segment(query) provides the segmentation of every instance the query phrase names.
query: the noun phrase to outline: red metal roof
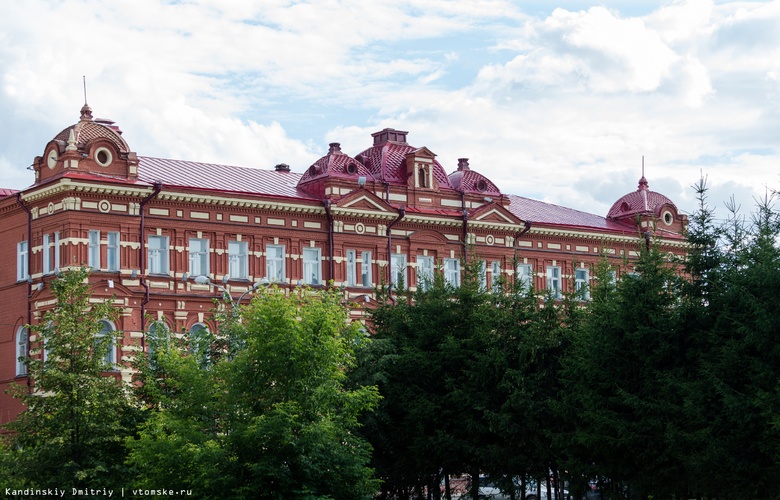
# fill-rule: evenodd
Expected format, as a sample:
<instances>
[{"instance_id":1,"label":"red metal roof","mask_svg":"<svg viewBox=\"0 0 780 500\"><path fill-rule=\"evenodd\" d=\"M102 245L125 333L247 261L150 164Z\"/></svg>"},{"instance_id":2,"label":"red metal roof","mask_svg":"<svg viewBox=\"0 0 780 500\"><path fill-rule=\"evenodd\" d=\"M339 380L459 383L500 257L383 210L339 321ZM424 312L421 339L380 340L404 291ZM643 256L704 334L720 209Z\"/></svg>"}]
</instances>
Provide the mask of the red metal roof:
<instances>
[{"instance_id":1,"label":"red metal roof","mask_svg":"<svg viewBox=\"0 0 780 500\"><path fill-rule=\"evenodd\" d=\"M14 195L18 193L18 190L11 189L5 188L0 188L0 199L3 198Z\"/></svg>"},{"instance_id":2,"label":"red metal roof","mask_svg":"<svg viewBox=\"0 0 780 500\"><path fill-rule=\"evenodd\" d=\"M393 183L406 184L407 180L405 159L406 155L419 149L404 143L386 142L367 149L356 156L356 159L364 164L374 178ZM439 162L434 159L433 174L439 188L450 188L451 184L443 168Z\"/></svg>"},{"instance_id":3,"label":"red metal roof","mask_svg":"<svg viewBox=\"0 0 780 500\"><path fill-rule=\"evenodd\" d=\"M282 172L253 168L221 165L180 160L173 160L139 156L138 179L150 183L161 181L164 185L217 191L286 197L307 200L318 200L297 187L301 174L290 172Z\"/></svg>"},{"instance_id":4,"label":"red metal roof","mask_svg":"<svg viewBox=\"0 0 780 500\"><path fill-rule=\"evenodd\" d=\"M522 220L536 223L575 227L620 232L636 232L635 226L611 220L604 217L544 202L513 195L507 195L510 201L509 211Z\"/></svg>"},{"instance_id":5,"label":"red metal roof","mask_svg":"<svg viewBox=\"0 0 780 500\"><path fill-rule=\"evenodd\" d=\"M642 213L652 213L658 215L660 207L664 205L671 205L677 212L677 209L673 202L667 197L661 194L648 189L648 183L643 175L639 181L638 190L625 195L616 201L610 209L607 215L608 218L623 218Z\"/></svg>"}]
</instances>

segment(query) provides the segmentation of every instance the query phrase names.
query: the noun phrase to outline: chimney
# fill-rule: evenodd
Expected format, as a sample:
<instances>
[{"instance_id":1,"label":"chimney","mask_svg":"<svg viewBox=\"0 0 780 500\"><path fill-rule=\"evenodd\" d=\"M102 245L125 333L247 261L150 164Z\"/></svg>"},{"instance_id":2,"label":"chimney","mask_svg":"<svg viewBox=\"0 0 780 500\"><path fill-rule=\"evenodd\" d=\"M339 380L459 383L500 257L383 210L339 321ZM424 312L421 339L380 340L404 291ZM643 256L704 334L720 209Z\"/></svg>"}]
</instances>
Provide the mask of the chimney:
<instances>
[{"instance_id":1,"label":"chimney","mask_svg":"<svg viewBox=\"0 0 780 500\"><path fill-rule=\"evenodd\" d=\"M374 139L374 146L380 145L389 142L394 142L404 144L406 144L406 135L409 133L406 131L401 131L390 128L386 128L381 131L373 133L372 136Z\"/></svg>"},{"instance_id":2,"label":"chimney","mask_svg":"<svg viewBox=\"0 0 780 500\"><path fill-rule=\"evenodd\" d=\"M290 172L290 167L289 165L284 163L280 163L275 166L275 171L280 172Z\"/></svg>"},{"instance_id":3,"label":"chimney","mask_svg":"<svg viewBox=\"0 0 780 500\"><path fill-rule=\"evenodd\" d=\"M334 142L329 144L329 150L328 154L341 154L340 143L339 143Z\"/></svg>"},{"instance_id":4,"label":"chimney","mask_svg":"<svg viewBox=\"0 0 780 500\"><path fill-rule=\"evenodd\" d=\"M458 161L458 166L457 170L460 171L465 171L470 170L468 159L469 158L459 158Z\"/></svg>"}]
</instances>

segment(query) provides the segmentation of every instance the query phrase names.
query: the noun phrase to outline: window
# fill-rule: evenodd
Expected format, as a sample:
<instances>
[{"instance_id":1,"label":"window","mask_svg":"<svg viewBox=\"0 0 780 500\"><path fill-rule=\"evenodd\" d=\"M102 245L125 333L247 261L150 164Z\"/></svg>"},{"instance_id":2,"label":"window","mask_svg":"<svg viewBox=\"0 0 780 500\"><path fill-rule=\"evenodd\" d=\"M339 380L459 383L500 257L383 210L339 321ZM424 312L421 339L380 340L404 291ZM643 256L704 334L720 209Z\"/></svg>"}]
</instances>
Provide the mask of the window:
<instances>
[{"instance_id":1,"label":"window","mask_svg":"<svg viewBox=\"0 0 780 500\"><path fill-rule=\"evenodd\" d=\"M229 263L229 274L230 278L239 279L249 279L248 266L248 243L243 241L229 241L228 245Z\"/></svg>"},{"instance_id":2,"label":"window","mask_svg":"<svg viewBox=\"0 0 780 500\"><path fill-rule=\"evenodd\" d=\"M190 353L197 361L201 367L205 367L208 365L210 358L210 337L208 329L203 323L197 323L190 328L189 337Z\"/></svg>"},{"instance_id":3,"label":"window","mask_svg":"<svg viewBox=\"0 0 780 500\"><path fill-rule=\"evenodd\" d=\"M303 280L305 284L314 285L319 285L321 281L321 253L319 248L303 248Z\"/></svg>"},{"instance_id":4,"label":"window","mask_svg":"<svg viewBox=\"0 0 780 500\"><path fill-rule=\"evenodd\" d=\"M148 258L149 274L169 274L169 267L168 238L163 236L148 236Z\"/></svg>"},{"instance_id":5,"label":"window","mask_svg":"<svg viewBox=\"0 0 780 500\"><path fill-rule=\"evenodd\" d=\"M52 272L51 254L50 241L50 235L44 234L42 242L42 270L43 274L48 274Z\"/></svg>"},{"instance_id":6,"label":"window","mask_svg":"<svg viewBox=\"0 0 780 500\"><path fill-rule=\"evenodd\" d=\"M417 264L416 276L417 280L417 287L424 291L429 289L432 287L434 279L434 260L432 256L420 256L418 255L416 260Z\"/></svg>"},{"instance_id":7,"label":"window","mask_svg":"<svg viewBox=\"0 0 780 500\"><path fill-rule=\"evenodd\" d=\"M586 300L590 299L589 280L589 270L584 268L579 268L575 270L575 290L579 298Z\"/></svg>"},{"instance_id":8,"label":"window","mask_svg":"<svg viewBox=\"0 0 780 500\"><path fill-rule=\"evenodd\" d=\"M109 365L112 370L116 362L115 341L113 336L114 328L113 324L106 320L101 320L101 330L97 335L96 346L103 340L101 339L108 337L108 350L104 358L105 363Z\"/></svg>"},{"instance_id":9,"label":"window","mask_svg":"<svg viewBox=\"0 0 780 500\"><path fill-rule=\"evenodd\" d=\"M266 274L268 279L273 282L284 282L286 277L285 272L285 261L284 257L285 247L282 245L268 245L266 249Z\"/></svg>"},{"instance_id":10,"label":"window","mask_svg":"<svg viewBox=\"0 0 780 500\"><path fill-rule=\"evenodd\" d=\"M501 265L499 261L492 261L491 264L491 282L493 291L499 291L501 282Z\"/></svg>"},{"instance_id":11,"label":"window","mask_svg":"<svg viewBox=\"0 0 780 500\"><path fill-rule=\"evenodd\" d=\"M17 244L17 280L20 281L26 280L28 277L28 241L24 241Z\"/></svg>"},{"instance_id":12,"label":"window","mask_svg":"<svg viewBox=\"0 0 780 500\"><path fill-rule=\"evenodd\" d=\"M22 326L17 332L16 345L16 376L22 376L27 375L27 362L29 337L28 330Z\"/></svg>"},{"instance_id":13,"label":"window","mask_svg":"<svg viewBox=\"0 0 780 500\"><path fill-rule=\"evenodd\" d=\"M356 286L356 250L348 250L346 253L346 270L347 286Z\"/></svg>"},{"instance_id":14,"label":"window","mask_svg":"<svg viewBox=\"0 0 780 500\"><path fill-rule=\"evenodd\" d=\"M101 266L100 265L100 231L90 230L88 234L88 266L95 270L99 270Z\"/></svg>"},{"instance_id":15,"label":"window","mask_svg":"<svg viewBox=\"0 0 780 500\"><path fill-rule=\"evenodd\" d=\"M531 289L533 284L533 270L532 265L528 264L521 264L517 266L517 272L516 283L522 290L526 291Z\"/></svg>"},{"instance_id":16,"label":"window","mask_svg":"<svg viewBox=\"0 0 780 500\"><path fill-rule=\"evenodd\" d=\"M118 272L120 269L120 232L107 232L107 271Z\"/></svg>"},{"instance_id":17,"label":"window","mask_svg":"<svg viewBox=\"0 0 780 500\"><path fill-rule=\"evenodd\" d=\"M370 287L373 285L372 278L372 260L370 251L363 251L361 254L361 282L362 286L366 287Z\"/></svg>"},{"instance_id":18,"label":"window","mask_svg":"<svg viewBox=\"0 0 780 500\"><path fill-rule=\"evenodd\" d=\"M391 282L393 286L399 289L404 288L406 280L406 255L400 254L392 254L391 259Z\"/></svg>"},{"instance_id":19,"label":"window","mask_svg":"<svg viewBox=\"0 0 780 500\"><path fill-rule=\"evenodd\" d=\"M446 283L454 287L460 287L460 259L449 258L444 260L444 278Z\"/></svg>"},{"instance_id":20,"label":"window","mask_svg":"<svg viewBox=\"0 0 780 500\"><path fill-rule=\"evenodd\" d=\"M55 270L59 269L61 265L60 256L60 233L55 231L54 236L54 268Z\"/></svg>"},{"instance_id":21,"label":"window","mask_svg":"<svg viewBox=\"0 0 780 500\"><path fill-rule=\"evenodd\" d=\"M208 276L209 272L209 239L193 238L189 238L189 271L191 276Z\"/></svg>"},{"instance_id":22,"label":"window","mask_svg":"<svg viewBox=\"0 0 780 500\"><path fill-rule=\"evenodd\" d=\"M147 342L146 342L149 358L150 366L155 367L156 365L156 353L160 346L169 342L170 335L167 325L162 321L156 321L151 324L147 333Z\"/></svg>"},{"instance_id":23,"label":"window","mask_svg":"<svg viewBox=\"0 0 780 500\"><path fill-rule=\"evenodd\" d=\"M480 286L480 290L484 291L487 290L487 280L486 263L483 259L480 263L479 272Z\"/></svg>"},{"instance_id":24,"label":"window","mask_svg":"<svg viewBox=\"0 0 780 500\"><path fill-rule=\"evenodd\" d=\"M547 266L547 288L549 292L555 298L561 298L561 268L557 266Z\"/></svg>"}]
</instances>

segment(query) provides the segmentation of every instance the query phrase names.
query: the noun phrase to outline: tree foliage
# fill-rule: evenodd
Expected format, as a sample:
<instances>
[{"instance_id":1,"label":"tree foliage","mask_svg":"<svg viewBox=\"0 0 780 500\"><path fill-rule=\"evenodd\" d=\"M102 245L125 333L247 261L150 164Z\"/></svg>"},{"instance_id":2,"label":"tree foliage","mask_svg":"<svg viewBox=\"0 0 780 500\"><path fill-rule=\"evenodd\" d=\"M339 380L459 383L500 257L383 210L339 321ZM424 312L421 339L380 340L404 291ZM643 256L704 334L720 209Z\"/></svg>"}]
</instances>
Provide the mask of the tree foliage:
<instances>
[{"instance_id":1,"label":"tree foliage","mask_svg":"<svg viewBox=\"0 0 780 500\"><path fill-rule=\"evenodd\" d=\"M27 408L6 427L11 431L5 465L14 483L45 488L67 489L94 486L116 487L127 484L128 472L124 464L124 438L133 431L137 411L127 396L126 389L117 376L106 374L116 368L105 360L121 332L101 336L102 320L116 321L120 311L110 301L90 302L91 292L87 279L90 271L83 268L65 272L50 284L57 303L53 309L45 313L40 324L29 326L33 336L37 337L37 349L46 354L25 359L29 367L30 386L14 386L13 393Z\"/></svg>"}]
</instances>

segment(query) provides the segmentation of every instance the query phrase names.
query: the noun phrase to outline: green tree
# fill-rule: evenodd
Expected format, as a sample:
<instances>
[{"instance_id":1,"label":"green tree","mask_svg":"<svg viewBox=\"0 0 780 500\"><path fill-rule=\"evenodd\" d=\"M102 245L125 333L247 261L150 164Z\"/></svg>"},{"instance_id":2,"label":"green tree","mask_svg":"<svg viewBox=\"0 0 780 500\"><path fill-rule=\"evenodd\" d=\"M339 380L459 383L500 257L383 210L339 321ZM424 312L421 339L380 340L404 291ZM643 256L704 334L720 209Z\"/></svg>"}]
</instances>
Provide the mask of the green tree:
<instances>
[{"instance_id":1,"label":"green tree","mask_svg":"<svg viewBox=\"0 0 780 500\"><path fill-rule=\"evenodd\" d=\"M124 464L125 457L124 438L134 432L137 412L120 379L105 373L115 369L107 361L108 354L123 333L117 332L101 336L102 320L115 321L121 312L110 301L90 302L89 271L84 268L65 272L51 284L56 306L44 314L40 324L29 326L45 359L38 356L27 359L32 387L16 386L12 389L14 397L20 398L27 409L5 428L11 431L5 467L12 479L33 487L66 489L85 487L114 488L128 484L128 471Z\"/></svg>"},{"instance_id":2,"label":"green tree","mask_svg":"<svg viewBox=\"0 0 780 500\"><path fill-rule=\"evenodd\" d=\"M353 363L355 343L367 342L356 324L348 324L348 315L337 292L298 289L289 296L275 287L261 290L241 314L242 333L234 323L228 324L234 337L239 336L244 347L229 356L212 357L207 368L175 345L159 344L154 361L141 370L147 372L146 381L156 385L143 394L152 414L142 428L138 439L129 440L130 462L137 472L136 486L145 487L166 484L173 488L188 489L201 498L366 498L379 487L368 464L371 448L356 433L359 415L375 406L379 397L374 387L346 388L345 371Z\"/></svg>"}]
</instances>

